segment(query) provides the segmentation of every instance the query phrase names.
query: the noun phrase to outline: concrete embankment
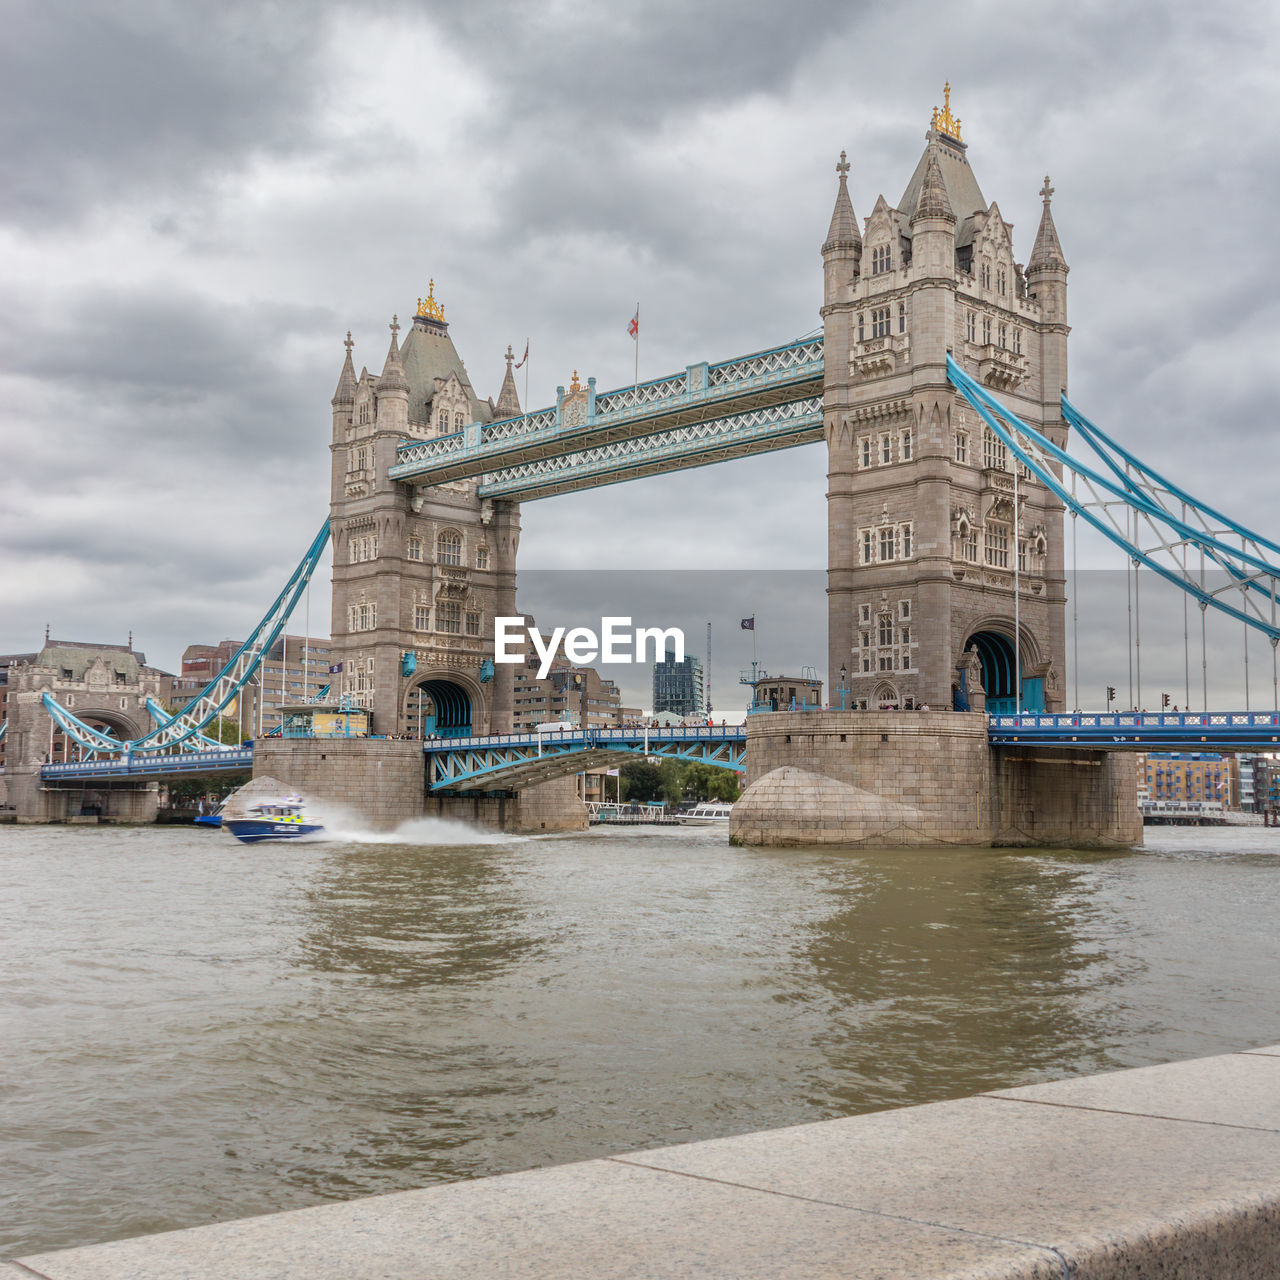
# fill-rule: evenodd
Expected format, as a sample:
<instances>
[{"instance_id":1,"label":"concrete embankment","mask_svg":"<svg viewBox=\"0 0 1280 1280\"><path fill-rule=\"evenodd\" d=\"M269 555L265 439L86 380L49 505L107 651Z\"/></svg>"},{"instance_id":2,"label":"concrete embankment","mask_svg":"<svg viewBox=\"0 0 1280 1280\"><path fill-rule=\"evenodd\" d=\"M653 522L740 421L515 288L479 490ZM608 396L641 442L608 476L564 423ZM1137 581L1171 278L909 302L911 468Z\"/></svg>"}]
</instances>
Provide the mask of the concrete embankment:
<instances>
[{"instance_id":1,"label":"concrete embankment","mask_svg":"<svg viewBox=\"0 0 1280 1280\"><path fill-rule=\"evenodd\" d=\"M884 1280L1126 1280L1148 1277L1260 1280L1280 1275L1280 1045L1215 1057L983 1094L976 1097L632 1154L28 1257L0 1269L0 1277L57 1280L323 1280L442 1280L499 1276L529 1280L874 1277Z\"/></svg>"}]
</instances>

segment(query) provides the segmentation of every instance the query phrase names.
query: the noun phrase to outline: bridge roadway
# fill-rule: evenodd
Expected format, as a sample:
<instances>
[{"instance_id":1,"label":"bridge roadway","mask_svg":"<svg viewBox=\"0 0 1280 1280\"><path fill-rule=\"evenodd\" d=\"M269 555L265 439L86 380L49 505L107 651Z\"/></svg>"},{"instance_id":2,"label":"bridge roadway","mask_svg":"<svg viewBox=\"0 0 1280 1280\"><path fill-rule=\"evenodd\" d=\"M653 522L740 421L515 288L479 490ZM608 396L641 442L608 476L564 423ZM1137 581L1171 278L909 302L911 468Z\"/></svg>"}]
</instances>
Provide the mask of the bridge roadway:
<instances>
[{"instance_id":1,"label":"bridge roadway","mask_svg":"<svg viewBox=\"0 0 1280 1280\"><path fill-rule=\"evenodd\" d=\"M497 422L468 424L459 432L422 441L406 441L398 447L398 462L387 472L392 479L431 485L479 477L481 496L535 498L822 440L823 339L815 336L716 364L694 364L679 373L598 394L593 379L576 391L560 395L555 406Z\"/></svg>"},{"instance_id":2,"label":"bridge roadway","mask_svg":"<svg viewBox=\"0 0 1280 1280\"><path fill-rule=\"evenodd\" d=\"M657 729L597 729L433 739L424 743L432 792L511 790L590 769L616 766L638 756L688 760L742 772L745 768L746 726L695 726ZM1202 713L1098 713L994 715L989 718L989 741L996 746L1028 745L1128 751L1280 751L1280 712L1214 712ZM233 749L165 755L136 753L124 759L47 764L41 767L41 781L50 786L80 785L86 782L143 781L183 775L244 773L252 769L253 749L251 744Z\"/></svg>"}]
</instances>

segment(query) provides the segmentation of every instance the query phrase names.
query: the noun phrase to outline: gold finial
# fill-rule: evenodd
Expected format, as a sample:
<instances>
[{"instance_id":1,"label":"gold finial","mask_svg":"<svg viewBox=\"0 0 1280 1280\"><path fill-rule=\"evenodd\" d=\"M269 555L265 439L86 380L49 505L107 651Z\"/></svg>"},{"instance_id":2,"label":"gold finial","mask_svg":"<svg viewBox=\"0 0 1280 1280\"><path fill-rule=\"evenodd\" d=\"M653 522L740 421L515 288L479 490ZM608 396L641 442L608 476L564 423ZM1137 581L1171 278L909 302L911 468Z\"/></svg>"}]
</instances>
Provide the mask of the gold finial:
<instances>
[{"instance_id":1,"label":"gold finial","mask_svg":"<svg viewBox=\"0 0 1280 1280\"><path fill-rule=\"evenodd\" d=\"M580 393L583 389L579 379L578 371L574 369L571 382L569 389L570 394Z\"/></svg>"},{"instance_id":2,"label":"gold finial","mask_svg":"<svg viewBox=\"0 0 1280 1280\"><path fill-rule=\"evenodd\" d=\"M961 120L952 115L950 105L950 85L948 80L944 87L944 107L941 111L935 106L932 113L931 124L934 130L958 141L962 141L961 128Z\"/></svg>"},{"instance_id":3,"label":"gold finial","mask_svg":"<svg viewBox=\"0 0 1280 1280\"><path fill-rule=\"evenodd\" d=\"M418 298L417 316L444 322L444 308L434 297L434 282L432 278L429 282L429 293L426 299Z\"/></svg>"}]
</instances>

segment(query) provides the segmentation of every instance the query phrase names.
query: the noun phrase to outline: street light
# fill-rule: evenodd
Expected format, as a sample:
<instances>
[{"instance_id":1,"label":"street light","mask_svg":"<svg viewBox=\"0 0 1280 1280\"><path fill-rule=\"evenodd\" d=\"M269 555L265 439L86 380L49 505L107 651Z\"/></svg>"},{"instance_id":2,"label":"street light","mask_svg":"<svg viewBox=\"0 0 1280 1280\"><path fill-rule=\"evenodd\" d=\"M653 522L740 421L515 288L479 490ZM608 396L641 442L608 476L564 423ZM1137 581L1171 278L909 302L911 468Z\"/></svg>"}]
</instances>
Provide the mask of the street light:
<instances>
[{"instance_id":1,"label":"street light","mask_svg":"<svg viewBox=\"0 0 1280 1280\"><path fill-rule=\"evenodd\" d=\"M840 678L840 684L839 691L841 695L841 710L846 709L847 681L847 668L842 664L839 672Z\"/></svg>"}]
</instances>

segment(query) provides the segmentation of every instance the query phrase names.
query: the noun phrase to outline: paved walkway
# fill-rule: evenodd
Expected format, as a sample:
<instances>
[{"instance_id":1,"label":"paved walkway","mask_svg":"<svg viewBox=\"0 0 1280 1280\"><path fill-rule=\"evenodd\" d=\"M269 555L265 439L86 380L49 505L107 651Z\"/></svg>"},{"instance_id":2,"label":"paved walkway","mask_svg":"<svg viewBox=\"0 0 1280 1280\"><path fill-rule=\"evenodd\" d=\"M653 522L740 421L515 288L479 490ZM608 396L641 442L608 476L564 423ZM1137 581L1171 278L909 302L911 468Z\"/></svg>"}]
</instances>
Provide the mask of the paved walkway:
<instances>
[{"instance_id":1,"label":"paved walkway","mask_svg":"<svg viewBox=\"0 0 1280 1280\"><path fill-rule=\"evenodd\" d=\"M789 1280L848 1277L907 1280L1136 1280L1140 1277L1271 1280L1280 1275L1280 1045L1235 1054L985 1094L964 1099L424 1189L42 1255L0 1265L0 1280L195 1280L477 1280L688 1280L693 1277Z\"/></svg>"}]
</instances>

